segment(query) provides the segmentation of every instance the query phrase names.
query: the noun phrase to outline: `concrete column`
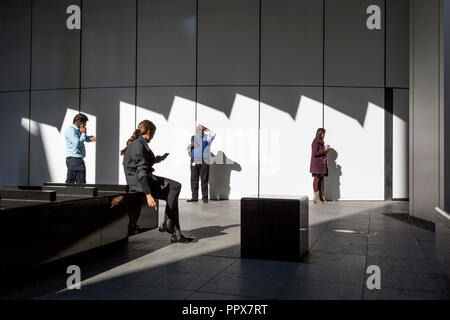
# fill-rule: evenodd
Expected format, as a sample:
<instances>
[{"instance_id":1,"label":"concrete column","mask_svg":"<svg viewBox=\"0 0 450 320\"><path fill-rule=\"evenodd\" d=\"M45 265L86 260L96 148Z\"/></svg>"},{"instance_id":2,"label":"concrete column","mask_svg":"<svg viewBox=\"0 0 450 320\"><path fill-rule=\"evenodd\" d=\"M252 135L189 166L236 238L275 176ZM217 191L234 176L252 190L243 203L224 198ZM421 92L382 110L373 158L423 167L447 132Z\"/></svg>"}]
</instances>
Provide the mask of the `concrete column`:
<instances>
[{"instance_id":1,"label":"concrete column","mask_svg":"<svg viewBox=\"0 0 450 320\"><path fill-rule=\"evenodd\" d=\"M435 222L434 207L443 205L446 167L444 161L444 114L443 81L444 77L443 16L444 0L411 0L410 65L410 198L410 215L429 221Z\"/></svg>"}]
</instances>

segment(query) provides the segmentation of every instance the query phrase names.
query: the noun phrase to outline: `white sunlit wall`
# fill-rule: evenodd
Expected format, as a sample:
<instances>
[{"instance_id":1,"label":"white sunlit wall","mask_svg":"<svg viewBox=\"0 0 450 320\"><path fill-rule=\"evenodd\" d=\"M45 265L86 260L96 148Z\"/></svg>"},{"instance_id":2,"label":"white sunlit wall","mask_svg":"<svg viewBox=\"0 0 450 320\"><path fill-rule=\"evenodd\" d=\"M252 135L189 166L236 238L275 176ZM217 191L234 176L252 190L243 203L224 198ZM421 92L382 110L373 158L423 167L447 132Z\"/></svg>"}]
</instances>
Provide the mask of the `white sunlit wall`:
<instances>
[{"instance_id":1,"label":"white sunlit wall","mask_svg":"<svg viewBox=\"0 0 450 320\"><path fill-rule=\"evenodd\" d=\"M324 126L327 130L326 143L332 146L324 193L330 200L385 200L386 181L392 179L392 197L408 199L408 100L408 56L409 0L403 0L140 0L4 0L0 5L0 19L5 27L0 30L0 39L6 39L0 57L0 125L2 129L0 148L10 150L10 159L0 159L0 185L39 185L47 181L64 182L66 174L64 132L75 114L80 111L89 115L88 133L97 136L98 142L87 144L87 183L125 183L120 152L140 121L148 119L156 124L157 132L150 146L156 155L170 154L165 162L155 165L155 174L179 181L183 184L181 198L191 197L189 155L186 148L197 124L204 124L217 134L211 149L214 161L210 168L210 198L215 199L235 199L255 195L312 195L312 178L309 171L312 141L318 128ZM65 22L73 13L66 12L70 5L80 6L82 19L81 30L68 27ZM386 125L386 88L394 88L392 128ZM386 163L386 151L392 147L392 164ZM392 130L392 142L386 140L386 130Z\"/></svg>"}]
</instances>

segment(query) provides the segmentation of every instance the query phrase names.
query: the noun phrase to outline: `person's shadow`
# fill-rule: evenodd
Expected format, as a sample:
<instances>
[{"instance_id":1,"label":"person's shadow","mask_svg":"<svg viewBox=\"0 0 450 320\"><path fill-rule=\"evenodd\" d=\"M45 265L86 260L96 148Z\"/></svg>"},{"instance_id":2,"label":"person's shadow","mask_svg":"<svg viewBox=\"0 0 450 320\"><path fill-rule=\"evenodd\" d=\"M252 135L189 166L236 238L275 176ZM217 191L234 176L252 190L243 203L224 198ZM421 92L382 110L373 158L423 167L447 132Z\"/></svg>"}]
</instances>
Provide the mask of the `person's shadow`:
<instances>
[{"instance_id":1,"label":"person's shadow","mask_svg":"<svg viewBox=\"0 0 450 320\"><path fill-rule=\"evenodd\" d=\"M218 151L216 155L211 152L211 161L209 171L209 181L210 199L214 201L215 200L229 200L230 192L230 180L232 171L242 171L241 165L226 157L223 151Z\"/></svg>"},{"instance_id":2,"label":"person's shadow","mask_svg":"<svg viewBox=\"0 0 450 320\"><path fill-rule=\"evenodd\" d=\"M334 149L330 148L328 155L328 177L325 177L324 182L324 193L325 199L333 201L341 199L340 188L340 178L342 175L342 170L341 165L337 164L338 152Z\"/></svg>"}]
</instances>

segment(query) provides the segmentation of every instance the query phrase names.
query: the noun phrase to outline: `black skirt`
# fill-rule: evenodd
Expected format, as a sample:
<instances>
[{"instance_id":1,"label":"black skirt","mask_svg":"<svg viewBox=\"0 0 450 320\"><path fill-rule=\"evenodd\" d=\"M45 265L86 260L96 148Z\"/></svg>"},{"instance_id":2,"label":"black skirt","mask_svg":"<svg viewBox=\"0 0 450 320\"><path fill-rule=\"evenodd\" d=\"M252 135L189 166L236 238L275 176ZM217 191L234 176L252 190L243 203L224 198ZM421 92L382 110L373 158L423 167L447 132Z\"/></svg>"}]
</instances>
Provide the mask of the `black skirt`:
<instances>
[{"instance_id":1,"label":"black skirt","mask_svg":"<svg viewBox=\"0 0 450 320\"><path fill-rule=\"evenodd\" d=\"M318 174L312 173L313 178L314 177L318 177L321 178L329 176L328 175L328 166L326 169L326 174Z\"/></svg>"}]
</instances>

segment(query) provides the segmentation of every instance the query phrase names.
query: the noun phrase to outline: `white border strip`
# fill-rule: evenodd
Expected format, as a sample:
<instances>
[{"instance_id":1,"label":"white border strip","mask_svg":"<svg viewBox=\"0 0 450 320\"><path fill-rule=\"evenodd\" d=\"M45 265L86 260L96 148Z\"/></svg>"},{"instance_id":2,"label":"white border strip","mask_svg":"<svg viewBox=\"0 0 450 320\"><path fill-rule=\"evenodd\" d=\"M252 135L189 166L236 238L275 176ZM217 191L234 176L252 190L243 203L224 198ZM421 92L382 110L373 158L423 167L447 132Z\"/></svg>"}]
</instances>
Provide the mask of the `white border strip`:
<instances>
[{"instance_id":1,"label":"white border strip","mask_svg":"<svg viewBox=\"0 0 450 320\"><path fill-rule=\"evenodd\" d=\"M445 218L450 221L450 215L443 210L438 207L435 208L436 212L437 212Z\"/></svg>"}]
</instances>

